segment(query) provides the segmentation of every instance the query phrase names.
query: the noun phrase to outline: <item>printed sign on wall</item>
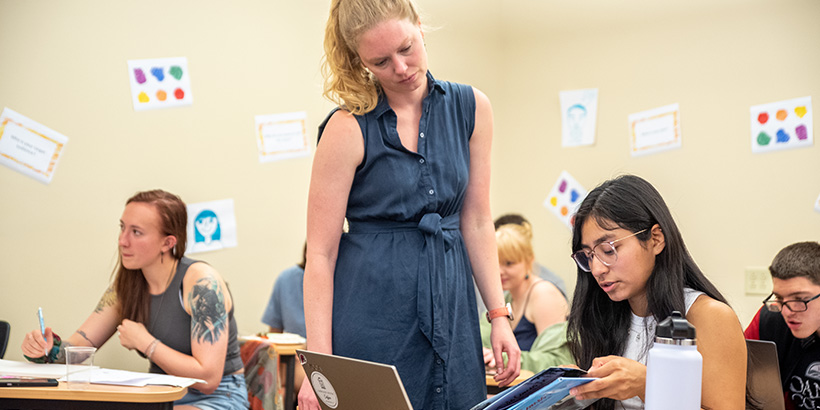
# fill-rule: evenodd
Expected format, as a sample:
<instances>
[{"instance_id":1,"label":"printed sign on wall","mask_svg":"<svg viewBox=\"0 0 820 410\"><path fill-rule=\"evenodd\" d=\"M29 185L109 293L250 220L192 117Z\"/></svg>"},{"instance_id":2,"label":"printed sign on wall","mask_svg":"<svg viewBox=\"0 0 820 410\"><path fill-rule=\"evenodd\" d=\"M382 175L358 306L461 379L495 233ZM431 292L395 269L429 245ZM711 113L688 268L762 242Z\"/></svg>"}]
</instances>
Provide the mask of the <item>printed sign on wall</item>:
<instances>
[{"instance_id":1,"label":"printed sign on wall","mask_svg":"<svg viewBox=\"0 0 820 410\"><path fill-rule=\"evenodd\" d=\"M630 144L632 156L637 156L655 153L666 150L680 148L682 143L680 111L679 104L673 104L629 115L628 119L630 128Z\"/></svg>"},{"instance_id":2,"label":"printed sign on wall","mask_svg":"<svg viewBox=\"0 0 820 410\"><path fill-rule=\"evenodd\" d=\"M267 162L299 157L310 156L310 146L306 129L306 112L297 112L255 116L257 142L260 162Z\"/></svg>"},{"instance_id":3,"label":"printed sign on wall","mask_svg":"<svg viewBox=\"0 0 820 410\"><path fill-rule=\"evenodd\" d=\"M751 141L753 154L783 149L807 147L813 145L813 137L811 96L789 100L753 106L750 108L751 122Z\"/></svg>"},{"instance_id":4,"label":"printed sign on wall","mask_svg":"<svg viewBox=\"0 0 820 410\"><path fill-rule=\"evenodd\" d=\"M186 253L197 253L237 246L236 221L234 211L233 199L187 204L188 220L187 230L188 236Z\"/></svg>"},{"instance_id":5,"label":"printed sign on wall","mask_svg":"<svg viewBox=\"0 0 820 410\"><path fill-rule=\"evenodd\" d=\"M66 136L32 120L6 107L0 115L0 163L12 169L46 184L50 183L68 140Z\"/></svg>"},{"instance_id":6,"label":"printed sign on wall","mask_svg":"<svg viewBox=\"0 0 820 410\"><path fill-rule=\"evenodd\" d=\"M558 179L544 202L544 206L552 211L554 215L558 218L568 227L572 229L575 213L588 192L566 171L562 171Z\"/></svg>"},{"instance_id":7,"label":"printed sign on wall","mask_svg":"<svg viewBox=\"0 0 820 410\"><path fill-rule=\"evenodd\" d=\"M187 58L183 57L135 60L128 60L128 69L132 95L133 106L136 111L192 105L192 97Z\"/></svg>"}]
</instances>

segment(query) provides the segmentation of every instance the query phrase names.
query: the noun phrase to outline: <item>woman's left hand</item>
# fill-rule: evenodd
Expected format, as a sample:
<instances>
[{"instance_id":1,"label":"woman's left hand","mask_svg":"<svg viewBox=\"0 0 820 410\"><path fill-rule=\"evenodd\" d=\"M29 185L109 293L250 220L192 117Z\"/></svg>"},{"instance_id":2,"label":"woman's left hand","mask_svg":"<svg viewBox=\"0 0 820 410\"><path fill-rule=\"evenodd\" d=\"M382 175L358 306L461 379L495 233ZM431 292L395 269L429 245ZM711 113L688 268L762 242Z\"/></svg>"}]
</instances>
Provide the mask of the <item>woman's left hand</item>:
<instances>
[{"instance_id":1,"label":"woman's left hand","mask_svg":"<svg viewBox=\"0 0 820 410\"><path fill-rule=\"evenodd\" d=\"M494 378L500 387L508 385L518 377L520 373L520 358L521 354L520 349L511 329L506 317L493 318L491 337L492 350L495 361L497 372ZM505 368L502 356L502 352L507 354L507 362Z\"/></svg>"},{"instance_id":2,"label":"woman's left hand","mask_svg":"<svg viewBox=\"0 0 820 410\"><path fill-rule=\"evenodd\" d=\"M646 380L646 366L636 361L617 356L607 356L594 359L591 367L586 376L599 379L577 387L570 390L570 394L574 395L579 400L598 398L608 398L618 400L625 400L637 396L644 400Z\"/></svg>"},{"instance_id":3,"label":"woman's left hand","mask_svg":"<svg viewBox=\"0 0 820 410\"><path fill-rule=\"evenodd\" d=\"M142 323L135 322L125 318L117 328L117 334L120 340L121 345L129 350L136 349L144 353L144 349L153 341L154 337L150 334Z\"/></svg>"}]
</instances>

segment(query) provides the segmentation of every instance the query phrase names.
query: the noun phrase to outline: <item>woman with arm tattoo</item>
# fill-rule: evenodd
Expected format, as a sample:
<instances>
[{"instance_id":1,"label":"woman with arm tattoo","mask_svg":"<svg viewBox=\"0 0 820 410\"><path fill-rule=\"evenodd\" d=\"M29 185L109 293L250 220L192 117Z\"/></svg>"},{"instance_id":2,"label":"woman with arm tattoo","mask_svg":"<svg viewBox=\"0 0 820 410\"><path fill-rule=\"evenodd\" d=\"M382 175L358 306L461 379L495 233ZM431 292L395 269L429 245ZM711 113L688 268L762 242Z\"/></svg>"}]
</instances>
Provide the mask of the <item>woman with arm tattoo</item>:
<instances>
[{"instance_id":1,"label":"woman with arm tattoo","mask_svg":"<svg viewBox=\"0 0 820 410\"><path fill-rule=\"evenodd\" d=\"M116 332L121 345L149 359L151 372L206 380L204 384L193 384L186 396L175 402L175 409L242 409L248 407L243 365L239 353L232 298L221 275L211 265L184 257L186 241L187 211L184 203L178 196L159 190L138 193L128 200L120 222L119 259L112 286L107 289L94 311L75 333L63 341L47 327L44 340L37 329L26 335L22 348L28 360L39 362L64 361L64 346L74 345L100 347Z\"/></svg>"}]
</instances>

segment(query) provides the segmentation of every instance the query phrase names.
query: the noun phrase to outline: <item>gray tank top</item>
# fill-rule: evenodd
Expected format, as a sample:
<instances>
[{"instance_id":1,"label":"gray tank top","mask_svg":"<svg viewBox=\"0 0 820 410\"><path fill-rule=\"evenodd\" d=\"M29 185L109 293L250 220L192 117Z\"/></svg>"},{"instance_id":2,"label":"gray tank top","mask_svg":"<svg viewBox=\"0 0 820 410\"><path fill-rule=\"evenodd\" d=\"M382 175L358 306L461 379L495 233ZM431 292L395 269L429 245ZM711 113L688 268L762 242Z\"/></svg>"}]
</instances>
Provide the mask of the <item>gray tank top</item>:
<instances>
[{"instance_id":1,"label":"gray tank top","mask_svg":"<svg viewBox=\"0 0 820 410\"><path fill-rule=\"evenodd\" d=\"M151 295L151 306L148 318L156 322L148 324L149 331L164 344L179 352L188 355L192 355L191 342L191 317L184 309L182 292L183 280L190 265L202 261L197 261L184 257L179 261L174 278L164 293L160 295ZM229 328L227 352L224 367L223 375L231 374L243 368L237 336L237 327L234 318L234 310L233 306L228 314L229 320ZM158 366L151 361L150 373L166 373Z\"/></svg>"}]
</instances>

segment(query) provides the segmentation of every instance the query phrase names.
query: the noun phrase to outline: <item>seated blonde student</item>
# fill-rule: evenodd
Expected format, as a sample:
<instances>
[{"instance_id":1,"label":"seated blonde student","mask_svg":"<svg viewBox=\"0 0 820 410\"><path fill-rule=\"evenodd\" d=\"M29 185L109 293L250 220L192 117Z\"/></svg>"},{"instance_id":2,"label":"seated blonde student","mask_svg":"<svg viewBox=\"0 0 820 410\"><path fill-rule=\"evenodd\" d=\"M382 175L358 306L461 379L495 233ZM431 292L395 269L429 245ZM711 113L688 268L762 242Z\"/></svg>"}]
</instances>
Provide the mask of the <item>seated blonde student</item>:
<instances>
[{"instance_id":1,"label":"seated blonde student","mask_svg":"<svg viewBox=\"0 0 820 410\"><path fill-rule=\"evenodd\" d=\"M646 356L653 343L656 324L677 309L697 330L697 348L703 357L702 408L727 410L744 408L746 393L746 345L739 320L724 298L694 262L663 198L649 182L637 176L626 175L605 182L592 190L579 207L573 227L572 256L577 264L577 279L569 320L568 340L577 364L599 379L570 390L578 399L605 398L594 403L593 409L642 409L646 385Z\"/></svg>"},{"instance_id":2,"label":"seated blonde student","mask_svg":"<svg viewBox=\"0 0 820 410\"><path fill-rule=\"evenodd\" d=\"M177 196L161 190L138 192L128 200L120 220L119 259L112 284L104 294L95 309L82 325L67 339L63 340L49 328L45 329L45 341L39 329L26 334L22 347L26 359L37 362L64 362L64 350L67 345L100 347L115 334L121 345L149 359L151 372L205 380L207 384L193 384L184 398L175 402L175 409L246 409L248 405L243 365L240 356L232 297L219 273L211 265L184 257L186 242L187 211L184 202Z\"/></svg>"},{"instance_id":3,"label":"seated blonde student","mask_svg":"<svg viewBox=\"0 0 820 410\"><path fill-rule=\"evenodd\" d=\"M820 296L820 242L798 242L785 247L776 255L769 268L773 283L773 291L747 328L745 334L747 339L764 340L776 342L782 384L784 389L786 409L820 409L820 346Z\"/></svg>"},{"instance_id":4,"label":"seated blonde student","mask_svg":"<svg viewBox=\"0 0 820 410\"><path fill-rule=\"evenodd\" d=\"M536 372L551 366L573 363L566 339L566 319L568 311L568 304L562 292L552 283L534 274L534 254L531 241L532 233L529 222L503 224L496 229L496 240L498 251L502 288L507 291L506 300L512 305L513 316L512 329L521 351L521 368L529 371ZM482 325L482 338L485 364L489 367L496 367L490 347L490 327Z\"/></svg>"}]
</instances>

